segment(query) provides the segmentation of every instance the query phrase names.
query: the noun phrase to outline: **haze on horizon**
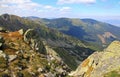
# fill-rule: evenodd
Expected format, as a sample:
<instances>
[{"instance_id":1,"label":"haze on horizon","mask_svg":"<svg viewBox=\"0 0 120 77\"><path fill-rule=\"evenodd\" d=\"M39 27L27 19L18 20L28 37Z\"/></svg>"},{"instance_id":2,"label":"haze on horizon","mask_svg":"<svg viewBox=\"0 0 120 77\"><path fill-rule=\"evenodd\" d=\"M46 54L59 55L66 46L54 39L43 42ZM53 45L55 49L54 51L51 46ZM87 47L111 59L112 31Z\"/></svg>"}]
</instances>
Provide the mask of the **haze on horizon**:
<instances>
[{"instance_id":1,"label":"haze on horizon","mask_svg":"<svg viewBox=\"0 0 120 77\"><path fill-rule=\"evenodd\" d=\"M57 18L61 17L76 18L91 18L103 21L104 22L106 22L119 26L120 22L120 1L118 0L51 0L53 1L49 0L0 0L0 15L5 13L18 15L19 16L36 16L42 18Z\"/></svg>"}]
</instances>

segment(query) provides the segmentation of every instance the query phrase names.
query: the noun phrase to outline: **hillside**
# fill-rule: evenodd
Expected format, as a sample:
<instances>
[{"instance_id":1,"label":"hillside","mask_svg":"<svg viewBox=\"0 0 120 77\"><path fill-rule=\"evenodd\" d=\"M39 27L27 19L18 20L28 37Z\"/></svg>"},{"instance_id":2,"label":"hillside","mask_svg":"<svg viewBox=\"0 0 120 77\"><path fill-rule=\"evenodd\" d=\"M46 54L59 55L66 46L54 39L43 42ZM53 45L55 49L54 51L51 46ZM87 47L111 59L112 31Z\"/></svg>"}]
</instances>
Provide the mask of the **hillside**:
<instances>
[{"instance_id":1,"label":"hillside","mask_svg":"<svg viewBox=\"0 0 120 77\"><path fill-rule=\"evenodd\" d=\"M105 47L113 41L115 40L119 40L120 36L120 28L110 24L106 23L91 19L81 19L67 18L63 18L49 19L45 19L37 18L37 17L33 19L31 18L33 17L29 17L26 19L32 19L34 21L39 22L37 23L41 22L45 24L50 28L53 28L58 30L68 35L76 37L81 40L87 41L88 42L95 46L98 45L96 46L100 48L98 49L101 49L101 47Z\"/></svg>"},{"instance_id":2,"label":"hillside","mask_svg":"<svg viewBox=\"0 0 120 77\"><path fill-rule=\"evenodd\" d=\"M70 68L67 66L59 56L51 54L54 52L52 51L48 51L47 48L51 49L48 47L43 47L44 45L41 40L36 42L36 40L31 38L27 36L26 31L24 34L23 30L21 30L13 32L4 32L0 30L0 77L62 77L67 77L69 72L70 72Z\"/></svg>"},{"instance_id":3,"label":"hillside","mask_svg":"<svg viewBox=\"0 0 120 77\"><path fill-rule=\"evenodd\" d=\"M120 41L115 41L111 43L107 48L100 52L96 52L91 55L80 64L76 70L77 71L71 72L70 76L71 74L71 76L80 77L120 77L120 72L119 74L120 70Z\"/></svg>"},{"instance_id":4,"label":"hillside","mask_svg":"<svg viewBox=\"0 0 120 77\"><path fill-rule=\"evenodd\" d=\"M62 59L71 69L75 69L79 63L89 56L91 54L94 52L94 47L89 46L88 47L89 43L81 41L77 39L70 36L64 34L54 29L48 28L45 24L36 22L23 18L13 15L12 15L5 14L0 16L0 26L3 31L6 29L10 31L15 31L21 29L22 29L27 32L27 35L26 36L35 40L39 43L41 41L45 43L45 45L49 45L47 47L51 48L51 49L57 53L57 55L59 55ZM40 53L44 53L44 46L45 48L44 44L38 51L43 51ZM41 47L41 42L38 46L40 45Z\"/></svg>"}]
</instances>

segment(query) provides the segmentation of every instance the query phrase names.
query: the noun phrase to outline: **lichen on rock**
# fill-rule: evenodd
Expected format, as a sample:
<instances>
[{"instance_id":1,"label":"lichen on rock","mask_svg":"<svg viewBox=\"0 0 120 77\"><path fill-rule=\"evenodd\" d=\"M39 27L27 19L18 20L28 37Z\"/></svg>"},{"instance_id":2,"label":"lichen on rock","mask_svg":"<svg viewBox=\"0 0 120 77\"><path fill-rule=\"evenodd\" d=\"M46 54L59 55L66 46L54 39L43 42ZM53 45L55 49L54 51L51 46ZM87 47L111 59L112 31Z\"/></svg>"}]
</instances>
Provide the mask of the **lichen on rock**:
<instances>
[{"instance_id":1,"label":"lichen on rock","mask_svg":"<svg viewBox=\"0 0 120 77\"><path fill-rule=\"evenodd\" d=\"M91 55L85 60L84 60L76 70L76 71L70 73L71 76L80 77L104 77L105 74L112 71L120 69L120 41L116 41L112 42L105 50L104 48L104 51L99 52L95 52Z\"/></svg>"}]
</instances>

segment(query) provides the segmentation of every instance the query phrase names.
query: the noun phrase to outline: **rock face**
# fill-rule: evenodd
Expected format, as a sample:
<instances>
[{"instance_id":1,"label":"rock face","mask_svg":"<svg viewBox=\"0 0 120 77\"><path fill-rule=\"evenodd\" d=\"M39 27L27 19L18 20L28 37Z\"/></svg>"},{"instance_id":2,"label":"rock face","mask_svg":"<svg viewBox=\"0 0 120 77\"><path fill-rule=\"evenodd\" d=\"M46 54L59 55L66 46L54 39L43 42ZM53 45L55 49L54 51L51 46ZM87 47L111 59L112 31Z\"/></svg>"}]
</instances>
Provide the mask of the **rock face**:
<instances>
[{"instance_id":1,"label":"rock face","mask_svg":"<svg viewBox=\"0 0 120 77\"><path fill-rule=\"evenodd\" d=\"M76 71L70 73L71 76L80 77L107 77L104 75L112 71L119 70L120 68L120 41L115 41L111 43L106 49L101 52L96 52L91 55L85 60L84 60L76 70ZM110 77L112 77L111 75Z\"/></svg>"}]
</instances>

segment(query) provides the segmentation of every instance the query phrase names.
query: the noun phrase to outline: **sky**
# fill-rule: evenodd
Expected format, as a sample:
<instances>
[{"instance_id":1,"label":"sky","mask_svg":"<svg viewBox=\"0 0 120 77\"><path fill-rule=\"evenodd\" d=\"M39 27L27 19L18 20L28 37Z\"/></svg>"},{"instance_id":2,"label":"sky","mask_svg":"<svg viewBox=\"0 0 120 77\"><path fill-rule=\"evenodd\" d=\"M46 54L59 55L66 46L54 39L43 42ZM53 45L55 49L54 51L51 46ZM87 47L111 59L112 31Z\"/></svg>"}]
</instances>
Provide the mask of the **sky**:
<instances>
[{"instance_id":1,"label":"sky","mask_svg":"<svg viewBox=\"0 0 120 77\"><path fill-rule=\"evenodd\" d=\"M0 15L5 13L18 15L19 16L36 16L42 18L57 18L61 17L76 18L91 18L100 20L104 21L108 21L110 22L112 20L120 20L120 0L0 0Z\"/></svg>"}]
</instances>

